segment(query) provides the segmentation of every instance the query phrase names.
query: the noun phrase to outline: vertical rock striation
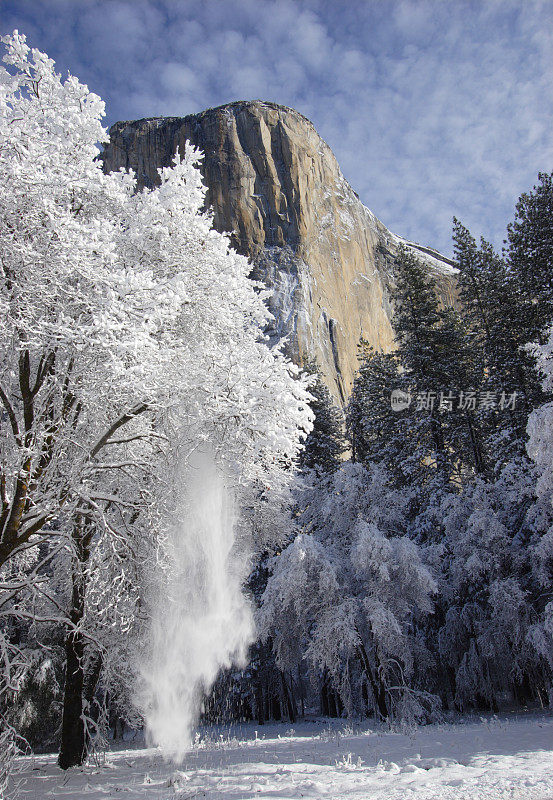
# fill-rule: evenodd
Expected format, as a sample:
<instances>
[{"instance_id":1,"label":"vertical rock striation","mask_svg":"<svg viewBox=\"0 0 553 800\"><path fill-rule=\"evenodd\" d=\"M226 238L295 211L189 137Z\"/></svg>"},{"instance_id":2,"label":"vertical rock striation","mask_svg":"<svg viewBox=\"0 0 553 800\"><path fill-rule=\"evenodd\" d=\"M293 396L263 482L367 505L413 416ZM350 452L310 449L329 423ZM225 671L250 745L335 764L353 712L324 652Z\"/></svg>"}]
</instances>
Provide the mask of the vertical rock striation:
<instances>
[{"instance_id":1,"label":"vertical rock striation","mask_svg":"<svg viewBox=\"0 0 553 800\"><path fill-rule=\"evenodd\" d=\"M455 301L455 271L448 260L435 251L405 241L392 233L365 207L343 177L333 153L308 120L295 110L267 102L236 102L182 118L158 118L116 123L110 130L110 138L103 155L105 170L133 169L141 186L155 185L158 168L169 165L177 148L182 152L188 140L205 153L202 170L208 190L207 201L214 208L216 229L229 232L237 250L251 259L253 275L273 290L270 306L276 320L270 334L274 339L287 336L289 350L294 359L315 358L334 397L343 404L349 393L357 365L357 345L362 336L377 349L387 351L394 347L389 291L393 281L393 256L400 242L412 247L436 280L442 302L449 305Z\"/></svg>"}]
</instances>

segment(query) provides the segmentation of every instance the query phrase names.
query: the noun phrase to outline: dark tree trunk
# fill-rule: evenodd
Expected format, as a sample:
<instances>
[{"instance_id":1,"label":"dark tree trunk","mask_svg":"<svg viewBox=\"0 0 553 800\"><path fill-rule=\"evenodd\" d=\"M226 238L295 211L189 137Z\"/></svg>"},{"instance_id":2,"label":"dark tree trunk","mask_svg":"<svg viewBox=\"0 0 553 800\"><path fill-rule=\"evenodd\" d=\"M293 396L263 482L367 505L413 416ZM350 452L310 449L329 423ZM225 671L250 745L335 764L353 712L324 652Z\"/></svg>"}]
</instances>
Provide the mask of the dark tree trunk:
<instances>
[{"instance_id":1,"label":"dark tree trunk","mask_svg":"<svg viewBox=\"0 0 553 800\"><path fill-rule=\"evenodd\" d=\"M282 720L282 713L280 699L275 693L271 691L271 701L270 699L271 707L271 716L273 720L278 721Z\"/></svg>"},{"instance_id":2,"label":"dark tree trunk","mask_svg":"<svg viewBox=\"0 0 553 800\"><path fill-rule=\"evenodd\" d=\"M297 709L293 693L293 685L291 680L289 687L284 672L281 672L281 680L283 693L287 712L290 722L295 723L297 719Z\"/></svg>"},{"instance_id":3,"label":"dark tree trunk","mask_svg":"<svg viewBox=\"0 0 553 800\"><path fill-rule=\"evenodd\" d=\"M342 701L341 697L338 691L334 692L335 697L335 701L337 712L337 716L341 718L344 712L344 705Z\"/></svg>"},{"instance_id":4,"label":"dark tree trunk","mask_svg":"<svg viewBox=\"0 0 553 800\"><path fill-rule=\"evenodd\" d=\"M447 680L447 686L449 687L449 691L445 688L442 694L442 702L445 710L451 708L460 711L460 709L455 700L456 696L456 674L454 669L449 665L443 665L442 668Z\"/></svg>"},{"instance_id":5,"label":"dark tree trunk","mask_svg":"<svg viewBox=\"0 0 553 800\"><path fill-rule=\"evenodd\" d=\"M320 694L321 704L321 716L329 716L329 693L327 680L326 669L323 673L322 678Z\"/></svg>"},{"instance_id":6,"label":"dark tree trunk","mask_svg":"<svg viewBox=\"0 0 553 800\"><path fill-rule=\"evenodd\" d=\"M366 713L368 714L369 710L369 698L368 694L367 685L365 681L363 681L361 687L361 691L364 708Z\"/></svg>"},{"instance_id":7,"label":"dark tree trunk","mask_svg":"<svg viewBox=\"0 0 553 800\"><path fill-rule=\"evenodd\" d=\"M58 761L59 766L63 769L81 765L85 761L87 753L83 715L83 695L84 673L83 667L84 645L82 634L76 632L72 632L67 635L65 646L66 666L63 706L61 745Z\"/></svg>"},{"instance_id":8,"label":"dark tree trunk","mask_svg":"<svg viewBox=\"0 0 553 800\"><path fill-rule=\"evenodd\" d=\"M305 690L302 676L299 664L297 669L298 677L298 685L300 697L301 709L301 714L302 718L305 717Z\"/></svg>"},{"instance_id":9,"label":"dark tree trunk","mask_svg":"<svg viewBox=\"0 0 553 800\"><path fill-rule=\"evenodd\" d=\"M386 693L384 684L375 673L371 667L370 661L364 645L361 643L358 647L358 653L366 675L372 690L377 713L382 719L388 719L388 710L386 700Z\"/></svg>"},{"instance_id":10,"label":"dark tree trunk","mask_svg":"<svg viewBox=\"0 0 553 800\"><path fill-rule=\"evenodd\" d=\"M477 434L475 430L471 416L468 411L465 411L465 415L470 438L474 461L475 469L478 474L485 474L485 467L481 449L478 440Z\"/></svg>"},{"instance_id":11,"label":"dark tree trunk","mask_svg":"<svg viewBox=\"0 0 553 800\"><path fill-rule=\"evenodd\" d=\"M101 652L97 650L89 659L84 675L83 690L83 709L88 716L97 720L101 709L97 703L95 708L94 703L95 695L101 672L103 660ZM86 741L86 749L88 750L90 743L90 736L89 732L85 731Z\"/></svg>"},{"instance_id":12,"label":"dark tree trunk","mask_svg":"<svg viewBox=\"0 0 553 800\"><path fill-rule=\"evenodd\" d=\"M328 700L329 716L334 718L339 717L336 702L336 696L332 686L328 686Z\"/></svg>"},{"instance_id":13,"label":"dark tree trunk","mask_svg":"<svg viewBox=\"0 0 553 800\"><path fill-rule=\"evenodd\" d=\"M259 678L256 683L255 692L255 709L257 717L257 720L260 725L264 724L265 720L264 705L265 707L264 694L262 683Z\"/></svg>"},{"instance_id":14,"label":"dark tree trunk","mask_svg":"<svg viewBox=\"0 0 553 800\"><path fill-rule=\"evenodd\" d=\"M517 705L525 705L528 703L538 694L538 698L542 700L537 691L537 685L533 686L528 673L524 673L520 679L514 681L512 685L513 696Z\"/></svg>"},{"instance_id":15,"label":"dark tree trunk","mask_svg":"<svg viewBox=\"0 0 553 800\"><path fill-rule=\"evenodd\" d=\"M90 555L90 545L92 533L84 515L78 515L73 532L73 538L76 554L74 561L72 575L72 599L69 617L71 624L65 643L65 651L66 663L61 738L61 743L58 764L63 769L82 765L86 759L88 747L83 714L83 693L85 681L84 666L84 652L85 646L84 637L80 629L80 625L84 616L86 587L85 580L85 567Z\"/></svg>"},{"instance_id":16,"label":"dark tree trunk","mask_svg":"<svg viewBox=\"0 0 553 800\"><path fill-rule=\"evenodd\" d=\"M100 651L96 651L89 660L84 678L83 691L83 695L86 706L90 709L93 703L96 690L100 676L102 665L102 655Z\"/></svg>"}]
</instances>

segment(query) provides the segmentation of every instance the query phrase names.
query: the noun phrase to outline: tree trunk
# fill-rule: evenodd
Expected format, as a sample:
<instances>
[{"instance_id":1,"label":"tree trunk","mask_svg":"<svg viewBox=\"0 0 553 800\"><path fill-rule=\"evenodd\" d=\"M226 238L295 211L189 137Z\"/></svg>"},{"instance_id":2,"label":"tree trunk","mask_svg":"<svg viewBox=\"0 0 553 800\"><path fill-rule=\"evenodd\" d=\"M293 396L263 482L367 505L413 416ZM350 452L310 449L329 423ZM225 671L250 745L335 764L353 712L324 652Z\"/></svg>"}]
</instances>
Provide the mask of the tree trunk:
<instances>
[{"instance_id":1,"label":"tree trunk","mask_svg":"<svg viewBox=\"0 0 553 800\"><path fill-rule=\"evenodd\" d=\"M288 715L290 722L295 723L297 719L297 709L293 692L293 684L291 680L289 687L284 672L281 672L281 679L283 694Z\"/></svg>"},{"instance_id":2,"label":"tree trunk","mask_svg":"<svg viewBox=\"0 0 553 800\"><path fill-rule=\"evenodd\" d=\"M83 717L83 695L84 673L83 667L84 645L82 634L76 632L72 632L67 635L65 646L66 663L61 740L61 746L58 761L59 766L63 769L84 764L87 753L87 745L85 739L85 729Z\"/></svg>"},{"instance_id":3,"label":"tree trunk","mask_svg":"<svg viewBox=\"0 0 553 800\"><path fill-rule=\"evenodd\" d=\"M386 700L386 695L385 686L372 669L370 663L366 650L362 642L358 647L358 653L366 675L372 690L377 712L382 719L388 719L388 710Z\"/></svg>"},{"instance_id":4,"label":"tree trunk","mask_svg":"<svg viewBox=\"0 0 553 800\"><path fill-rule=\"evenodd\" d=\"M366 680L361 683L361 692L364 709L368 716L369 710L369 697Z\"/></svg>"},{"instance_id":5,"label":"tree trunk","mask_svg":"<svg viewBox=\"0 0 553 800\"><path fill-rule=\"evenodd\" d=\"M89 659L86 671L84 678L83 691L84 700L87 708L91 708L98 683L102 667L102 654L98 649Z\"/></svg>"},{"instance_id":6,"label":"tree trunk","mask_svg":"<svg viewBox=\"0 0 553 800\"><path fill-rule=\"evenodd\" d=\"M254 700L255 710L255 714L257 717L258 724L262 725L265 721L265 708L264 693L263 688L262 681L260 677L258 677L255 684Z\"/></svg>"},{"instance_id":7,"label":"tree trunk","mask_svg":"<svg viewBox=\"0 0 553 800\"><path fill-rule=\"evenodd\" d=\"M76 554L72 572L72 598L70 614L71 627L66 637L65 648L66 663L60 751L57 764L63 769L82 765L86 759L88 750L83 711L83 692L85 679L84 670L84 637L79 627L84 617L86 588L85 575L85 568L90 556L90 546L92 531L84 516L78 514L73 531L73 540Z\"/></svg>"},{"instance_id":8,"label":"tree trunk","mask_svg":"<svg viewBox=\"0 0 553 800\"><path fill-rule=\"evenodd\" d=\"M94 707L94 699L102 668L103 660L101 652L98 649L88 660L84 676L83 689L83 710L88 717L94 717L96 722L101 712L99 704ZM90 732L85 730L87 753L90 745Z\"/></svg>"},{"instance_id":9,"label":"tree trunk","mask_svg":"<svg viewBox=\"0 0 553 800\"><path fill-rule=\"evenodd\" d=\"M329 685L327 690L328 694L328 700L329 716L333 718L339 717L336 702L336 696L332 685Z\"/></svg>"},{"instance_id":10,"label":"tree trunk","mask_svg":"<svg viewBox=\"0 0 553 800\"><path fill-rule=\"evenodd\" d=\"M298 679L298 685L300 697L301 709L301 714L302 718L305 717L305 690L302 676L299 664L297 669Z\"/></svg>"},{"instance_id":11,"label":"tree trunk","mask_svg":"<svg viewBox=\"0 0 553 800\"><path fill-rule=\"evenodd\" d=\"M271 695L270 699L271 713L271 718L276 721L280 721L282 718L282 712L280 698L270 688Z\"/></svg>"},{"instance_id":12,"label":"tree trunk","mask_svg":"<svg viewBox=\"0 0 553 800\"><path fill-rule=\"evenodd\" d=\"M478 474L485 474L485 467L479 442L471 417L467 409L465 412L465 416L469 433L473 454L475 469Z\"/></svg>"},{"instance_id":13,"label":"tree trunk","mask_svg":"<svg viewBox=\"0 0 553 800\"><path fill-rule=\"evenodd\" d=\"M321 716L329 716L329 695L327 679L326 670L325 668L322 675L320 692L321 710Z\"/></svg>"}]
</instances>

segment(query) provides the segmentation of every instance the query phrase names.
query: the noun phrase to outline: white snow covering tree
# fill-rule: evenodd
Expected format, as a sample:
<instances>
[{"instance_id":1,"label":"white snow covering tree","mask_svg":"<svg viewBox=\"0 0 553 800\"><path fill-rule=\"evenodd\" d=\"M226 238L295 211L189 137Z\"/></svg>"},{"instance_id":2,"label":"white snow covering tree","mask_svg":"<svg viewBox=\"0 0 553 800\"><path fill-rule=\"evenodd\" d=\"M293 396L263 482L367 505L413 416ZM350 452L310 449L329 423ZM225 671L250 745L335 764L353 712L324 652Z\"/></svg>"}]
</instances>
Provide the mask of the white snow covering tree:
<instances>
[{"instance_id":1,"label":"white snow covering tree","mask_svg":"<svg viewBox=\"0 0 553 800\"><path fill-rule=\"evenodd\" d=\"M529 636L534 646L548 663L552 677L553 675L553 526L547 530L534 547L534 568L536 576L546 600L539 620L530 630ZM537 481L536 492L538 496L547 507L550 512L553 507L553 402L549 402L534 410L529 416L527 430L528 434L527 451L536 464L539 476ZM530 349L537 355L538 367L542 375L542 385L545 391L551 392L553 388L553 327L546 342L541 345L531 345ZM553 684L550 690L550 702L553 701Z\"/></svg>"},{"instance_id":2,"label":"white snow covering tree","mask_svg":"<svg viewBox=\"0 0 553 800\"><path fill-rule=\"evenodd\" d=\"M466 485L462 492L443 494L437 499L431 514L438 524L437 536L425 548L425 557L434 567L440 590L439 602L445 617L437 633L436 647L440 656L443 675L454 676L450 687L456 707L463 709L474 707L497 709L502 697L521 690L528 675L535 673L535 684L540 685L539 657L526 638L535 617L529 583L528 538L534 536L529 512L534 502L534 473L527 463L512 462L506 466L496 480L490 483L477 479Z\"/></svg>"},{"instance_id":3,"label":"white snow covering tree","mask_svg":"<svg viewBox=\"0 0 553 800\"><path fill-rule=\"evenodd\" d=\"M333 676L347 711L360 707L359 695L363 694L372 710L383 717L412 715L421 719L434 699L423 693L409 690L409 681L415 668L414 653L417 646L414 633L416 621L432 612L432 596L437 588L429 571L422 563L417 546L406 537L408 495L390 488L387 475L380 466L348 463L307 490L300 522L303 530L282 553L273 560L272 571L263 599L260 622L265 635L272 638L278 662L287 668L303 656L315 669L326 670ZM358 672L356 686L349 678L351 668Z\"/></svg>"},{"instance_id":4,"label":"white snow covering tree","mask_svg":"<svg viewBox=\"0 0 553 800\"><path fill-rule=\"evenodd\" d=\"M0 557L3 619L26 620L25 598L35 598L50 619L65 625L66 611L71 616L68 639L82 668L85 622L91 621L97 648L105 653L120 645L133 622L140 601L143 557L153 548L174 505L174 475L180 474L191 450L206 442L244 493L259 480L276 490L287 482L286 468L293 460L310 425L309 396L296 368L276 348L270 349L261 330L269 318L262 293L248 279L250 264L230 248L228 237L212 230L213 214L203 211L205 191L197 165L201 155L191 147L176 156L172 167L161 171L160 187L135 194L132 174L102 174L97 144L106 140L103 102L72 76L62 81L49 57L27 46L25 37L16 33L3 39L7 50L0 76L0 283L0 349ZM11 684L10 657L4 658L4 688ZM58 584L70 568L73 588ZM106 661L118 662L112 651Z\"/></svg>"}]
</instances>

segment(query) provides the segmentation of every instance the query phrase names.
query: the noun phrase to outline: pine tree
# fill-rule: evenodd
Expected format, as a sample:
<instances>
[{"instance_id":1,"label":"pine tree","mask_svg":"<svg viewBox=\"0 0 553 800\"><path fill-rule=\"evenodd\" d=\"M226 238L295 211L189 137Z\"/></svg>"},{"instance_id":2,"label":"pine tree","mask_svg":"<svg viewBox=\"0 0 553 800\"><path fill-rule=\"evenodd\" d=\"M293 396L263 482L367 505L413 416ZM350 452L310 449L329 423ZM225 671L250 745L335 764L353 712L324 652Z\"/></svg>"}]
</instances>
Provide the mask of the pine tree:
<instances>
[{"instance_id":1,"label":"pine tree","mask_svg":"<svg viewBox=\"0 0 553 800\"><path fill-rule=\"evenodd\" d=\"M458 311L452 308L446 308L440 311L440 326L438 331L435 354L441 370L447 393L452 395L453 399L444 401L443 423L449 447L456 465L459 482L463 481L466 473L488 474L490 467L489 456L485 449L483 421L481 417L481 409L477 402L474 407L467 399L472 395L477 396L482 380L482 366L472 333L467 327Z\"/></svg>"},{"instance_id":2,"label":"pine tree","mask_svg":"<svg viewBox=\"0 0 553 800\"><path fill-rule=\"evenodd\" d=\"M508 261L510 269L532 311L533 333L529 340L537 341L540 334L544 334L544 328L551 325L553 321L553 174L539 172L538 177L539 183L533 187L532 191L521 195L516 205L514 221L508 227Z\"/></svg>"},{"instance_id":3,"label":"pine tree","mask_svg":"<svg viewBox=\"0 0 553 800\"><path fill-rule=\"evenodd\" d=\"M354 455L358 461L383 463L398 484L422 485L436 477L442 486L460 482L464 471L486 473L487 466L475 409L465 398L476 394L481 368L475 357L472 336L455 309L440 309L434 286L425 268L409 250L401 248L396 261L397 281L393 297L395 304L394 326L398 348L393 354L377 354L363 341L360 346L361 364L355 380L347 415L348 429ZM392 406L391 399L394 390L399 391L405 407Z\"/></svg>"},{"instance_id":4,"label":"pine tree","mask_svg":"<svg viewBox=\"0 0 553 800\"><path fill-rule=\"evenodd\" d=\"M528 414L535 405L542 401L543 393L538 380L533 356L524 348L537 332L534 308L516 275L488 242L482 238L479 247L468 230L455 218L453 234L456 263L459 269L458 282L462 304L461 313L472 338L474 357L479 373L479 393L500 400L487 408L479 410L478 419L486 440L485 448L489 451L489 458L498 468L512 457L524 453L525 431ZM512 407L504 403L502 409L500 398L515 398Z\"/></svg>"},{"instance_id":5,"label":"pine tree","mask_svg":"<svg viewBox=\"0 0 553 800\"><path fill-rule=\"evenodd\" d=\"M391 404L391 394L393 390L408 389L400 373L396 353L378 353L363 338L359 345L359 355L360 365L356 375L346 413L347 431L352 450L353 460L366 464L371 462L382 463L399 478L403 445L401 419L406 415L393 411Z\"/></svg>"},{"instance_id":6,"label":"pine tree","mask_svg":"<svg viewBox=\"0 0 553 800\"><path fill-rule=\"evenodd\" d=\"M396 259L396 285L393 295L395 306L393 322L398 347L397 354L414 404L409 408L409 446L413 477L424 482L429 475L436 474L441 483L448 483L452 472L452 461L445 437L445 418L439 407L440 392L449 392L450 380L442 358L444 342L440 334L441 319L435 289L424 268L411 252L402 246Z\"/></svg>"},{"instance_id":7,"label":"pine tree","mask_svg":"<svg viewBox=\"0 0 553 800\"><path fill-rule=\"evenodd\" d=\"M408 431L411 462L418 476L424 481L433 476L444 486L462 481L465 471L482 473L486 472L486 461L482 446L474 399L479 380L480 366L475 356L471 333L456 310L451 308L440 309L434 285L425 268L412 253L402 247L397 256L397 283L394 295L396 308L393 320L398 346L397 355L414 404L411 411L411 425Z\"/></svg>"},{"instance_id":8,"label":"pine tree","mask_svg":"<svg viewBox=\"0 0 553 800\"><path fill-rule=\"evenodd\" d=\"M396 285L393 295L395 306L393 325L401 362L415 388L422 388L415 385L422 380L425 386L429 378L435 374L436 368L435 354L436 332L440 319L435 288L422 265L414 255L404 247L400 247L395 263L396 271Z\"/></svg>"},{"instance_id":9,"label":"pine tree","mask_svg":"<svg viewBox=\"0 0 553 800\"><path fill-rule=\"evenodd\" d=\"M322 381L315 364L311 363L305 367L306 371L311 373L314 379L309 390L313 398L310 402L310 408L314 415L313 429L306 438L304 448L299 457L299 465L301 470L313 469L319 474L329 473L334 471L340 464L346 448L344 433L344 421L342 412L333 404L329 391Z\"/></svg>"},{"instance_id":10,"label":"pine tree","mask_svg":"<svg viewBox=\"0 0 553 800\"><path fill-rule=\"evenodd\" d=\"M513 361L519 360L518 347L531 339L531 311L520 289L519 283L510 275L506 263L494 250L493 246L482 238L479 246L466 228L454 217L453 237L456 265L459 270L458 281L464 319L471 328L482 351L481 356L484 368L489 372L502 372L506 375L513 370Z\"/></svg>"}]
</instances>

